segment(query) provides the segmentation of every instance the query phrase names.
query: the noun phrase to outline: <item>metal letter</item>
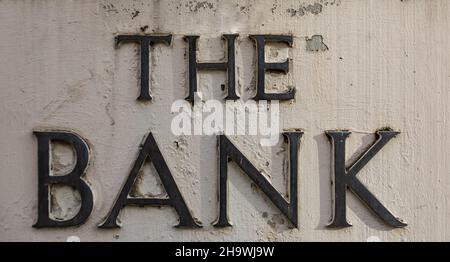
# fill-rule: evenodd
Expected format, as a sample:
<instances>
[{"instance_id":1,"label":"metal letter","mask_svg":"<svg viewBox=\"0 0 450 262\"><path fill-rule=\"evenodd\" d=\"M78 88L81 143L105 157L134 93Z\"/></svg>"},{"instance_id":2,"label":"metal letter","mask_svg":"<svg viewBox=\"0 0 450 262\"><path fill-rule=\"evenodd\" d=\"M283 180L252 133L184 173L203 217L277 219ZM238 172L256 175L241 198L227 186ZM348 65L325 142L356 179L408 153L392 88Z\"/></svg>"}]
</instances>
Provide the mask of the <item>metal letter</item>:
<instances>
[{"instance_id":1,"label":"metal letter","mask_svg":"<svg viewBox=\"0 0 450 262\"><path fill-rule=\"evenodd\" d=\"M89 162L89 148L86 142L78 135L72 132L66 131L49 131L45 132L35 131L34 134L37 138L38 142L38 217L37 222L32 226L37 228L54 227L61 227L76 226L84 223L90 215L93 208L93 195L89 185L80 177L84 175ZM77 190L81 197L81 206L78 214L69 220L61 221L52 220L49 216L50 209L49 205L51 200L49 194L49 187L54 184L60 184L70 186ZM71 172L66 175L55 176L51 174L51 161L50 157L51 151L51 141L61 141L69 143L74 149L76 156L76 163Z\"/></svg>"},{"instance_id":2,"label":"metal letter","mask_svg":"<svg viewBox=\"0 0 450 262\"><path fill-rule=\"evenodd\" d=\"M194 93L197 92L197 70L226 70L227 74L228 94L225 99L230 100L234 100L240 98L236 95L235 84L235 39L239 36L236 34L227 34L222 36L227 43L227 62L205 63L199 63L197 60L197 39L200 37L193 35L189 36L185 36L185 40L188 42L189 56L188 60L189 62L189 95L185 99L193 104L194 100Z\"/></svg>"},{"instance_id":3,"label":"metal letter","mask_svg":"<svg viewBox=\"0 0 450 262\"><path fill-rule=\"evenodd\" d=\"M191 214L180 192L152 134L153 133L149 133L143 145L141 145L141 150L135 163L112 208L104 222L97 227L102 228L116 228L120 227L117 222L117 218L121 209L127 205L150 206L173 206L178 214L180 219L179 223L176 227L192 228L201 227L194 219ZM168 195L168 198L129 198L128 196L138 174L148 156L153 163L155 168Z\"/></svg>"},{"instance_id":4,"label":"metal letter","mask_svg":"<svg viewBox=\"0 0 450 262\"><path fill-rule=\"evenodd\" d=\"M349 168L346 168L345 157L345 141L352 132L346 131L326 131L326 134L329 138L332 145L333 173L334 197L333 217L329 227L347 227L351 226L346 219L346 189L348 188L377 215L389 226L399 228L407 226L386 209L378 199L357 179L356 175L383 147L400 132L388 131L376 131L376 140L369 149L364 152Z\"/></svg>"},{"instance_id":5,"label":"metal letter","mask_svg":"<svg viewBox=\"0 0 450 262\"><path fill-rule=\"evenodd\" d=\"M172 35L166 35L162 36L154 35L120 35L116 37L116 47L122 42L137 42L140 46L140 63L141 61L140 72L141 76L140 87L141 88L139 97L136 99L141 100L153 100L149 92L150 88L149 79L149 46L158 43L164 43L170 46L172 38Z\"/></svg>"},{"instance_id":6,"label":"metal letter","mask_svg":"<svg viewBox=\"0 0 450 262\"><path fill-rule=\"evenodd\" d=\"M265 93L265 75L266 71L271 71L275 72L288 73L289 69L289 59L281 63L265 63L265 44L268 42L282 42L288 44L289 47L292 47L293 41L292 36L286 35L250 35L251 39L255 40L256 44L257 56L257 95L252 99L257 100L287 100L294 99L295 95L295 87L285 93Z\"/></svg>"},{"instance_id":7,"label":"metal letter","mask_svg":"<svg viewBox=\"0 0 450 262\"><path fill-rule=\"evenodd\" d=\"M297 189L298 151L298 145L303 133L302 131L297 131L293 132L284 132L283 135L287 140L289 147L289 169L290 174L289 187L289 203L271 184L233 144L225 135L219 136L219 159L220 163L219 180L219 217L214 226L219 227L227 227L232 225L228 222L227 209L227 166L229 160L233 160L270 199L281 212L287 217L294 227L298 227Z\"/></svg>"}]
</instances>

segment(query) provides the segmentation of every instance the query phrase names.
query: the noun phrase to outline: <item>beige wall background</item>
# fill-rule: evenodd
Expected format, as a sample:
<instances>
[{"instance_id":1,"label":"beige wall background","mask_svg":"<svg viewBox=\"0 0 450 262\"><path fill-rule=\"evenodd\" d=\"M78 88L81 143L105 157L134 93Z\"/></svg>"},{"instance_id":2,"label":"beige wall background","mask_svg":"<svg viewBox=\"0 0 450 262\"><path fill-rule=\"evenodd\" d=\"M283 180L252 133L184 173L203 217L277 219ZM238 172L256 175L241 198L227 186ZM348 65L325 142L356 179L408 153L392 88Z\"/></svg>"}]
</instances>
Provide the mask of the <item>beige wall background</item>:
<instances>
[{"instance_id":1,"label":"beige wall background","mask_svg":"<svg viewBox=\"0 0 450 262\"><path fill-rule=\"evenodd\" d=\"M450 164L448 150L450 146L449 92L450 70L450 2L445 0L204 0L115 1L111 0L1 0L0 9L0 241L65 241L70 236L77 236L83 241L362 241L370 239L385 241L450 241L449 216ZM224 60L224 45L220 36L225 33L240 33L236 49L238 89L244 99L255 93L255 50L248 34L293 34L295 47L289 49L277 44L268 49L269 60L292 59L288 76L268 76L267 84L279 90L294 84L297 90L295 100L280 103L282 128L301 128L305 130L299 154L299 229L290 229L286 219L233 163L229 168L229 215L234 227L216 230L211 224L217 218L217 150L215 137L201 136L175 137L170 131L170 105L187 94L187 68L185 34L199 34L199 60ZM79 228L33 229L32 225L37 216L37 142L31 131L49 128L75 130L91 143L92 160L86 176L95 194L94 210L86 223ZM137 155L139 143L150 129L153 133L181 191L193 213L203 224L202 230L182 230L174 228L178 218L173 208L126 208L121 212L122 229L102 230L96 228L109 210ZM373 142L375 130L388 126L403 133L393 140L358 174L358 178L395 214L409 224L404 229L390 229L380 222L352 193L348 192L348 219L354 227L338 230L325 228L331 217L331 147L323 131L333 129L351 129L353 133L347 144L349 159L361 153L361 148ZM135 101L139 91L139 51L137 45L126 44L114 49L114 37L122 33L172 33L172 46L157 45L152 49L151 66L152 103ZM281 143L272 148L260 147L258 137L231 137L256 166L265 172L280 191L286 192ZM52 190L52 216L65 219L75 212L79 201L70 188L59 187ZM225 72L200 73L199 87L207 98L221 99L226 95L219 87L225 80ZM73 158L70 149L62 145L54 145L53 167L60 172L70 168ZM151 168L146 168L139 185L140 194L164 194ZM321 35L326 49L322 44L309 46L306 41L314 35Z\"/></svg>"}]
</instances>

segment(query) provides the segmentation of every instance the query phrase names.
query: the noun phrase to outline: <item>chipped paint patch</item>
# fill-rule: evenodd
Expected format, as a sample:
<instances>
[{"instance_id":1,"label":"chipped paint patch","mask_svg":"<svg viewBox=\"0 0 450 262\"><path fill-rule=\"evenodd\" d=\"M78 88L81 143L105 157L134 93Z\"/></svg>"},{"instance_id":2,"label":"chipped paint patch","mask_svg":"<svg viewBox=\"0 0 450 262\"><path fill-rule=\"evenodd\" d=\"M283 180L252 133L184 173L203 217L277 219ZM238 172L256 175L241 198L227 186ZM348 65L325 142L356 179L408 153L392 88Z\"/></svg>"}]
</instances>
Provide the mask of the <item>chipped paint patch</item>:
<instances>
[{"instance_id":1,"label":"chipped paint patch","mask_svg":"<svg viewBox=\"0 0 450 262\"><path fill-rule=\"evenodd\" d=\"M304 8L305 11L310 13L316 15L322 12L322 8L323 8L322 4L318 3L314 3L316 4L309 5Z\"/></svg>"},{"instance_id":2,"label":"chipped paint patch","mask_svg":"<svg viewBox=\"0 0 450 262\"><path fill-rule=\"evenodd\" d=\"M75 153L71 145L65 142L56 142L51 142L51 165L52 175L58 176L59 175L64 175L70 172L74 167L76 162L76 158Z\"/></svg>"},{"instance_id":3,"label":"chipped paint patch","mask_svg":"<svg viewBox=\"0 0 450 262\"><path fill-rule=\"evenodd\" d=\"M131 197L146 198L167 198L168 196L164 188L157 172L154 166L150 161L146 161L140 171L134 182L134 184L131 190L130 195Z\"/></svg>"},{"instance_id":4,"label":"chipped paint patch","mask_svg":"<svg viewBox=\"0 0 450 262\"><path fill-rule=\"evenodd\" d=\"M317 15L323 12L324 7L331 6L338 6L342 3L341 2L340 0L331 0L333 1L319 0L321 1L309 4L301 4L300 6L287 8L286 11L291 17L300 17L308 14ZM272 14L275 9L276 9L276 5L274 4L273 10L272 8Z\"/></svg>"},{"instance_id":5,"label":"chipped paint patch","mask_svg":"<svg viewBox=\"0 0 450 262\"><path fill-rule=\"evenodd\" d=\"M77 190L69 186L55 184L50 187L50 194L51 198L50 203L50 217L51 219L63 221L71 219L77 215L81 207L81 197Z\"/></svg>"},{"instance_id":6,"label":"chipped paint patch","mask_svg":"<svg viewBox=\"0 0 450 262\"><path fill-rule=\"evenodd\" d=\"M188 11L193 13L197 13L201 11L210 10L211 10L214 12L216 11L216 7L214 3L206 1L200 1L191 0L187 1L180 1L177 7L175 8L179 9L182 8Z\"/></svg>"},{"instance_id":7,"label":"chipped paint patch","mask_svg":"<svg viewBox=\"0 0 450 262\"><path fill-rule=\"evenodd\" d=\"M328 46L323 42L323 37L320 35L315 35L311 37L306 39L306 50L308 51L315 52L324 51L328 50Z\"/></svg>"},{"instance_id":8,"label":"chipped paint patch","mask_svg":"<svg viewBox=\"0 0 450 262\"><path fill-rule=\"evenodd\" d=\"M273 214L270 219L267 219L267 223L271 229L278 232L288 229L288 223L283 215L276 213L278 214ZM265 218L268 218L268 214L266 213L267 214Z\"/></svg>"}]
</instances>

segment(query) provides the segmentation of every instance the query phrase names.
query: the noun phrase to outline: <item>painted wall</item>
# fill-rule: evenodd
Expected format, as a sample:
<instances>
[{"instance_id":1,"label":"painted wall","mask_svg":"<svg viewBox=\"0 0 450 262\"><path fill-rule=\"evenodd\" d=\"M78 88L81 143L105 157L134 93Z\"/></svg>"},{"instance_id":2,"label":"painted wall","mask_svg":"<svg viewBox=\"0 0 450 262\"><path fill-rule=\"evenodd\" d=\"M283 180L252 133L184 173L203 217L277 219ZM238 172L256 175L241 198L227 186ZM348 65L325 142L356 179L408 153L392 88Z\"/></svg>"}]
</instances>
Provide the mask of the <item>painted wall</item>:
<instances>
[{"instance_id":1,"label":"painted wall","mask_svg":"<svg viewBox=\"0 0 450 262\"><path fill-rule=\"evenodd\" d=\"M450 2L446 0L209 0L102 1L82 0L1 0L0 5L0 241L65 241L70 236L77 236L83 241L220 241L224 240L263 241L363 241L370 239L392 241L450 240L448 221L450 214L449 108L450 94ZM290 73L285 76L267 76L267 84L280 90L289 85L296 85L296 100L280 103L282 128L301 128L305 131L299 155L299 229L290 229L287 220L233 163L229 168L229 215L234 227L216 230L211 224L217 218L217 138L205 136L175 136L170 132L171 104L187 95L187 48L183 35L199 34L199 60L224 60L224 44L220 36L225 33L240 33L236 55L238 86L241 96L246 99L255 94L255 50L249 34L294 34L294 47L290 49L275 44L266 50L269 58L275 61L291 58ZM92 160L86 176L95 194L94 211L82 227L61 229L33 229L32 225L37 215L37 142L31 131L51 128L74 130L90 142ZM205 226L198 230L182 230L174 228L178 218L173 208L125 208L121 213L122 229L102 230L96 228L109 210L137 155L140 142L151 129L194 216ZM332 214L331 177L331 147L323 131L335 129L350 129L353 133L348 142L348 160L354 159L374 138L373 131L388 126L403 133L393 140L358 174L358 178L395 214L409 223L404 229L390 229L380 222L353 194L348 193L348 219L354 227L332 231L326 227ZM139 51L137 45L126 44L114 49L114 37L122 33L170 33L174 35L172 46L154 45L151 57L151 89L154 99L151 103L135 101L139 91ZM280 191L286 192L286 180L283 169L285 157L281 143L273 148L261 147L257 137L230 137L256 166L263 171ZM64 219L76 213L79 200L70 188L56 186L52 191L52 216ZM225 81L225 72L200 73L199 87L208 99L222 99L227 94L219 88ZM145 169L135 192L139 195L164 195L163 190L150 167ZM52 167L58 172L69 170L73 162L73 154L65 144L54 144Z\"/></svg>"}]
</instances>

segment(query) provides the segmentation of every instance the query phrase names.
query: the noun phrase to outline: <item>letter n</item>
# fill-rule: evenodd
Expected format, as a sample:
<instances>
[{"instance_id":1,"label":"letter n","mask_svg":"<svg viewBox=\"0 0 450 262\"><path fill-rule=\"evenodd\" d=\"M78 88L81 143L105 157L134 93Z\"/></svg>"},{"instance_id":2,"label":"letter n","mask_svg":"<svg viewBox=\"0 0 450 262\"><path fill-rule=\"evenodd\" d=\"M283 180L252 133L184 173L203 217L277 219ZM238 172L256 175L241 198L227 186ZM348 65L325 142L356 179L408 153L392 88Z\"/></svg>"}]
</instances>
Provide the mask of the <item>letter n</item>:
<instances>
[{"instance_id":1,"label":"letter n","mask_svg":"<svg viewBox=\"0 0 450 262\"><path fill-rule=\"evenodd\" d=\"M148 206L172 206L180 217L179 223L176 227L192 228L201 227L194 219L191 214L164 159L152 134L153 133L149 133L143 145L136 161L111 210L103 223L98 226L100 228L116 228L120 227L116 221L121 209L127 205ZM134 198L128 197L131 190L135 182L137 176L140 170L143 166L147 158L150 158L160 178L164 188L167 192L168 198Z\"/></svg>"},{"instance_id":2,"label":"letter n","mask_svg":"<svg viewBox=\"0 0 450 262\"><path fill-rule=\"evenodd\" d=\"M345 157L345 145L347 137L352 133L348 131L325 131L332 144L334 201L333 214L333 218L329 226L332 227L347 227L352 226L347 222L346 215L346 190L349 189L377 215L383 222L392 227L399 228L407 226L393 215L357 178L356 175L386 144L400 132L390 131L376 131L376 140L369 149L362 153L359 157L353 164L346 168Z\"/></svg>"},{"instance_id":3,"label":"letter n","mask_svg":"<svg viewBox=\"0 0 450 262\"><path fill-rule=\"evenodd\" d=\"M217 221L213 226L220 227L224 227L231 226L228 220L227 211L227 168L229 160L233 160L244 172L265 194L272 202L288 219L294 227L298 227L297 187L298 157L298 145L303 133L302 131L296 131L294 132L284 132L283 135L288 141L289 152L289 171L290 175L289 186L289 201L286 200L257 169L233 144L225 135L219 136L219 169L219 216Z\"/></svg>"}]
</instances>

